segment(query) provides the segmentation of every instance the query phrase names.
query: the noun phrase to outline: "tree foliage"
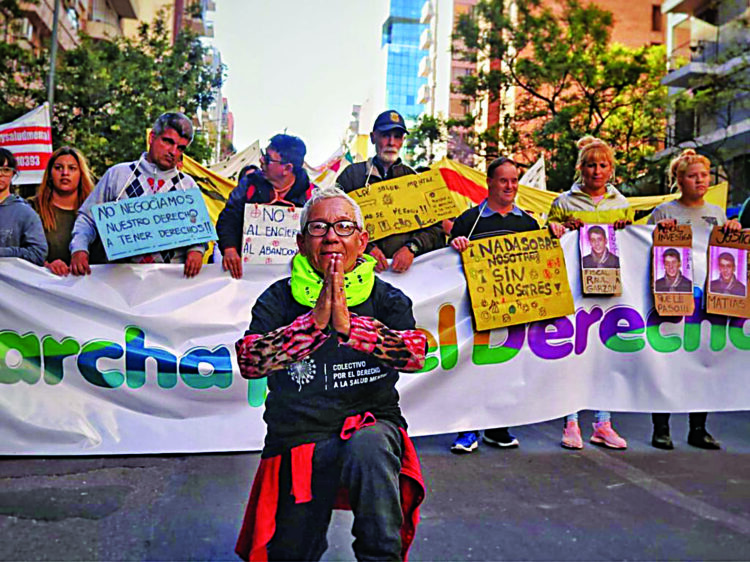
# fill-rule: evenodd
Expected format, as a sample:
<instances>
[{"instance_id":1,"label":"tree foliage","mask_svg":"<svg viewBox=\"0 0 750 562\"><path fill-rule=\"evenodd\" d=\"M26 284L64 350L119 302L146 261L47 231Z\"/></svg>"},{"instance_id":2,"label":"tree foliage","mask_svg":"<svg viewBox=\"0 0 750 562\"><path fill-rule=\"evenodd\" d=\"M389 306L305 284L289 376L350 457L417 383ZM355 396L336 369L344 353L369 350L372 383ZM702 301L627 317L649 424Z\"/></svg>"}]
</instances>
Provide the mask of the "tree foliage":
<instances>
[{"instance_id":1,"label":"tree foliage","mask_svg":"<svg viewBox=\"0 0 750 562\"><path fill-rule=\"evenodd\" d=\"M0 0L0 72L0 123L11 121L30 110L43 101L44 97L43 80L46 62L41 55L23 47L17 40L20 33L20 19L23 14L18 0Z\"/></svg>"},{"instance_id":2,"label":"tree foliage","mask_svg":"<svg viewBox=\"0 0 750 562\"><path fill-rule=\"evenodd\" d=\"M61 142L75 146L85 153L98 174L119 161L135 159L144 150L147 129L160 114L166 111L179 111L194 117L199 109L207 110L213 100L214 90L221 83L222 75L213 74L205 60L205 49L195 35L184 29L171 45L163 11L152 23L141 25L138 39L120 38L109 41L101 41L85 36L77 48L65 53L60 62L57 74L53 125ZM198 134L187 152L200 161L208 159L211 152L203 135Z\"/></svg>"},{"instance_id":3,"label":"tree foliage","mask_svg":"<svg viewBox=\"0 0 750 562\"><path fill-rule=\"evenodd\" d=\"M715 164L724 164L738 154L738 149L729 142L728 128L747 116L750 111L750 16L744 14L723 27L713 41L695 44L692 56L695 61L707 64L712 71L701 73L695 73L688 88L676 90L669 100L669 107L673 120L672 142L682 146L688 145L707 155ZM750 192L742 180L742 173L731 166L718 167L719 178L730 182L732 199L738 202L743 201ZM701 137L708 132L722 129L728 132L723 137L715 135L712 143L703 143ZM674 61L678 67L691 61L678 59Z\"/></svg>"},{"instance_id":4,"label":"tree foliage","mask_svg":"<svg viewBox=\"0 0 750 562\"><path fill-rule=\"evenodd\" d=\"M665 69L665 54L662 47L647 46L635 49L611 42L612 14L592 4L584 5L578 0L568 0L551 8L539 0L480 0L472 12L459 18L453 47L464 59L478 62L475 75L460 77L458 91L466 96L474 108L483 108L482 100L489 100L489 111L496 111L498 123L469 138L480 156L492 157L501 152L514 154L521 162L533 163L542 152L547 160L548 185L557 190L567 189L572 183L576 153L575 141L588 133L609 141L616 149L619 177L631 185L650 172L661 172L661 165L649 159L664 141L666 89L658 83ZM478 121L487 118L486 109L468 114L466 118L452 123L473 132Z\"/></svg>"},{"instance_id":5,"label":"tree foliage","mask_svg":"<svg viewBox=\"0 0 750 562\"><path fill-rule=\"evenodd\" d=\"M210 62L206 62L206 50L195 33L187 29L180 31L172 45L165 11L161 11L153 22L142 24L136 39L121 37L106 41L98 40L82 34L80 44L70 51L58 51L55 86L55 104L52 122L54 147L68 144L80 149L87 157L96 175L100 175L109 167L118 162L136 159L146 146L146 131L160 114L167 111L180 111L193 118L200 110L207 110L213 100L215 90L223 80L223 69L212 73ZM45 100L48 58L46 48L37 54L7 39L0 42L0 56L3 61L16 61L13 65L0 64L0 87L4 90L0 101L0 123L15 119ZM187 153L201 162L210 158L211 151L205 136L199 130ZM0 0L0 19L9 22L21 15L17 0Z\"/></svg>"},{"instance_id":6,"label":"tree foliage","mask_svg":"<svg viewBox=\"0 0 750 562\"><path fill-rule=\"evenodd\" d=\"M407 159L412 165L417 166L423 165L428 166L432 164L435 158L436 146L447 141L448 134L446 121L439 116L432 116L425 114L418 119L416 125L411 128L405 142L406 154Z\"/></svg>"}]
</instances>

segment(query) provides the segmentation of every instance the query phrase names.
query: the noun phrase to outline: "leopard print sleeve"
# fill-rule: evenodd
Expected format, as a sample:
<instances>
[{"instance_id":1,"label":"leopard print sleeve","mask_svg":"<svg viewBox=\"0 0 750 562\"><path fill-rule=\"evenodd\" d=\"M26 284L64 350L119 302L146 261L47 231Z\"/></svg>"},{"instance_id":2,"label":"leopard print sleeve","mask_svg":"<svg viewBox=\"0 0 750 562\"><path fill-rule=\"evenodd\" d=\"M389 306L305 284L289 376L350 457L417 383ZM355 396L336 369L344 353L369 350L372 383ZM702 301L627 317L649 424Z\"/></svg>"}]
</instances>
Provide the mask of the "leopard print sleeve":
<instances>
[{"instance_id":1,"label":"leopard print sleeve","mask_svg":"<svg viewBox=\"0 0 750 562\"><path fill-rule=\"evenodd\" d=\"M351 314L350 319L350 335L348 340L341 340L341 344L362 352L371 354L384 363L400 371L409 372L419 371L424 366L427 343L426 336L418 330L392 330L376 319L368 317Z\"/></svg>"},{"instance_id":2,"label":"leopard print sleeve","mask_svg":"<svg viewBox=\"0 0 750 562\"><path fill-rule=\"evenodd\" d=\"M287 326L283 326L265 334L255 334L247 335L235 343L237 358L241 375L245 378L251 379L265 377L271 372L298 361L311 354L323 344L328 338L329 334L315 327L311 311L300 316Z\"/></svg>"}]
</instances>

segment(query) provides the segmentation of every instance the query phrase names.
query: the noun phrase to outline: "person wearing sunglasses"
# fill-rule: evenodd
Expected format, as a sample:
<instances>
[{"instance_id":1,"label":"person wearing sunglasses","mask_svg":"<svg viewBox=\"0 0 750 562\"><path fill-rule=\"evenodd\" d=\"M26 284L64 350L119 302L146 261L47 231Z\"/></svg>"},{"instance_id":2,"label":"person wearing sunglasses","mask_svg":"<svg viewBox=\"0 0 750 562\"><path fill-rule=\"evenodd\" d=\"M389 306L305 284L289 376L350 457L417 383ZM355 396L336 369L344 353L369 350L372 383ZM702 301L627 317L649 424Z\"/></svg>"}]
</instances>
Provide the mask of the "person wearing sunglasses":
<instances>
[{"instance_id":1,"label":"person wearing sunglasses","mask_svg":"<svg viewBox=\"0 0 750 562\"><path fill-rule=\"evenodd\" d=\"M16 257L24 259L36 265L43 266L47 255L48 248L41 221L30 205L19 196L11 193L12 183L17 174L17 163L13 154L8 149L0 147L0 257Z\"/></svg>"},{"instance_id":2,"label":"person wearing sunglasses","mask_svg":"<svg viewBox=\"0 0 750 562\"><path fill-rule=\"evenodd\" d=\"M396 110L389 110L381 113L376 119L369 137L375 147L376 155L365 162L360 162L347 166L339 175L336 180L337 185L347 193L372 184L418 173L402 161L399 155L408 131L403 117ZM440 222L427 227L403 233L394 234L370 243L367 252L377 260L376 272L382 272L389 268L396 273L405 273L410 267L415 257L445 246L445 234Z\"/></svg>"},{"instance_id":3,"label":"person wearing sunglasses","mask_svg":"<svg viewBox=\"0 0 750 562\"><path fill-rule=\"evenodd\" d=\"M326 534L333 507L342 507L340 491L345 488L353 517L354 552L358 560L403 560L416 527L417 507L425 495L416 454L408 437L395 386L400 372L413 372L423 368L427 344L425 335L416 329L411 300L402 292L374 275L375 259L365 253L368 237L358 205L338 188L316 188L302 211L297 241L299 252L293 259L291 277L277 281L259 296L252 309L250 327L236 344L238 362L242 376L249 379L267 377L269 391L265 405L266 439L236 550L244 560L319 560L327 547Z\"/></svg>"},{"instance_id":4,"label":"person wearing sunglasses","mask_svg":"<svg viewBox=\"0 0 750 562\"><path fill-rule=\"evenodd\" d=\"M306 146L302 140L292 135L278 134L271 138L268 146L261 154L261 170L243 176L231 194L217 221L216 228L219 239L218 244L223 257L222 262L224 271L229 271L233 278L238 279L243 276L242 253L242 245L245 205L249 203L302 207L308 199L314 186L303 166L306 153Z\"/></svg>"}]
</instances>

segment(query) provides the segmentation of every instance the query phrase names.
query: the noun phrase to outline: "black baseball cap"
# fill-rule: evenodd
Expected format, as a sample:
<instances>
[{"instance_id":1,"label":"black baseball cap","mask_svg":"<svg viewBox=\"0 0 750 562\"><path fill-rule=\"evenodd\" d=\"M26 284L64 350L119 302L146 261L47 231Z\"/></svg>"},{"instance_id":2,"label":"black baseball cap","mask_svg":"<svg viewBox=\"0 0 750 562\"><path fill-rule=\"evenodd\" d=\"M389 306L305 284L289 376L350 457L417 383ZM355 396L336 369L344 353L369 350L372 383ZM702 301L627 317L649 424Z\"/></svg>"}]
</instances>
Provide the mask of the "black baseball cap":
<instances>
[{"instance_id":1,"label":"black baseball cap","mask_svg":"<svg viewBox=\"0 0 750 562\"><path fill-rule=\"evenodd\" d=\"M379 115L376 119L373 128L373 132L385 132L396 129L401 129L405 134L409 134L403 118L396 110L387 110Z\"/></svg>"}]
</instances>

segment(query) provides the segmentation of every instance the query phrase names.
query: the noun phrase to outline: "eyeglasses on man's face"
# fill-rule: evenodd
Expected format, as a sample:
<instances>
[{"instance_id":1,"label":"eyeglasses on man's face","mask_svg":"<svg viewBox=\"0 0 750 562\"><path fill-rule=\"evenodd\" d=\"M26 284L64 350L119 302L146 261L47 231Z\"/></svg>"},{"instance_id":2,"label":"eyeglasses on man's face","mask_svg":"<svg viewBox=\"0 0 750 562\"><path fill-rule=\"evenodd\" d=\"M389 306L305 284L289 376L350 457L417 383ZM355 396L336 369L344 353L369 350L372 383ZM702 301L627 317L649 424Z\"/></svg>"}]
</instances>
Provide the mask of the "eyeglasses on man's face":
<instances>
[{"instance_id":1,"label":"eyeglasses on man's face","mask_svg":"<svg viewBox=\"0 0 750 562\"><path fill-rule=\"evenodd\" d=\"M330 223L323 221L311 221L306 224L303 231L313 237L323 237L327 235L329 229L333 228L334 233L341 237L346 237L350 236L356 231L360 230L359 226L354 221L348 220L342 220Z\"/></svg>"},{"instance_id":2,"label":"eyeglasses on man's face","mask_svg":"<svg viewBox=\"0 0 750 562\"><path fill-rule=\"evenodd\" d=\"M275 159L270 156L267 151L265 151L261 150L261 156L264 161L266 164L277 163L283 164L287 162L281 159Z\"/></svg>"},{"instance_id":3,"label":"eyeglasses on man's face","mask_svg":"<svg viewBox=\"0 0 750 562\"><path fill-rule=\"evenodd\" d=\"M17 171L13 168L9 167L0 167L0 176L4 176L9 177L13 176L16 172Z\"/></svg>"}]
</instances>

